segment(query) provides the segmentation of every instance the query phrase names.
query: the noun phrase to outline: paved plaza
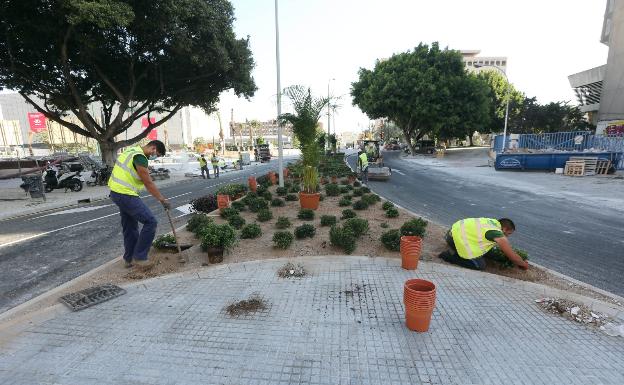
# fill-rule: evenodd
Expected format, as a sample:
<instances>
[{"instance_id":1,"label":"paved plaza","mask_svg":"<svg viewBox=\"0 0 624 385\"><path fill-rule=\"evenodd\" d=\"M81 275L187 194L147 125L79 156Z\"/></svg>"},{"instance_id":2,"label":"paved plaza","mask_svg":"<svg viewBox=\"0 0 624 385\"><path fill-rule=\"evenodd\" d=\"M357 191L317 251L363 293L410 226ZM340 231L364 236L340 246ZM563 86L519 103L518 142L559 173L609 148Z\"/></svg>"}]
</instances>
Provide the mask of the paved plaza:
<instances>
[{"instance_id":1,"label":"paved plaza","mask_svg":"<svg viewBox=\"0 0 624 385\"><path fill-rule=\"evenodd\" d=\"M305 266L307 276L300 278L279 278L276 273L288 260L261 261L219 266L181 275L151 280L126 287L127 294L81 311L58 310L51 319L33 323L13 336L3 333L0 342L0 384L55 384L59 385L116 384L333 384L365 385L370 384L624 384L624 339L607 335L542 311L535 303L536 294L492 276L435 264L421 263L418 271L401 270L400 260L362 257L313 257L294 259ZM403 281L415 277L431 280L437 285L437 304L428 333L410 332L404 325ZM264 300L267 308L254 313L232 317L224 310L230 304L254 297Z\"/></svg>"}]
</instances>

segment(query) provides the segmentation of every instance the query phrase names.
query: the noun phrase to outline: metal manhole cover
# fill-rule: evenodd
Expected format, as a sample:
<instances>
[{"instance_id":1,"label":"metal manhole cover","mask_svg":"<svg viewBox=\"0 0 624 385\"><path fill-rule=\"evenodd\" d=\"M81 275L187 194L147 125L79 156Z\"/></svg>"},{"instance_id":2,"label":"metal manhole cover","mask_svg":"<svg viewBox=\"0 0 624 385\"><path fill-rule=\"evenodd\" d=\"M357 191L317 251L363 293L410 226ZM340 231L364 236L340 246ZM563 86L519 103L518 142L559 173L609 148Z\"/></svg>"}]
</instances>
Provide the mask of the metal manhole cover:
<instances>
[{"instance_id":1,"label":"metal manhole cover","mask_svg":"<svg viewBox=\"0 0 624 385\"><path fill-rule=\"evenodd\" d=\"M60 300L74 311L80 310L111 299L127 293L124 289L112 284L106 284L89 288L73 293L71 293L61 297Z\"/></svg>"}]
</instances>

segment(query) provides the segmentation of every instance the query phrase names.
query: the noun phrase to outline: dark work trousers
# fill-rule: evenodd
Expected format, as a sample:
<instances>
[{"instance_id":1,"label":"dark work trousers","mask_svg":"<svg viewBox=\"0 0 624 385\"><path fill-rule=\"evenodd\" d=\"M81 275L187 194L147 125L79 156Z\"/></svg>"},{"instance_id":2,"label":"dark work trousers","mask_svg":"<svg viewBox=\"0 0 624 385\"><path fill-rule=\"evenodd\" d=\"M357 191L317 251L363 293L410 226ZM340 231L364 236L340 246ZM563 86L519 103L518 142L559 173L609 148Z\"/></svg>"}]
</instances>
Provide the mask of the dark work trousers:
<instances>
[{"instance_id":1,"label":"dark work trousers","mask_svg":"<svg viewBox=\"0 0 624 385\"><path fill-rule=\"evenodd\" d=\"M471 269L478 270L484 270L486 266L484 256L472 259L466 259L459 256L450 231L446 233L445 239L451 250L450 252L446 252L440 255L447 262Z\"/></svg>"},{"instance_id":2,"label":"dark work trousers","mask_svg":"<svg viewBox=\"0 0 624 385\"><path fill-rule=\"evenodd\" d=\"M207 166L206 164L206 166L202 166L201 169L202 177L205 179L210 179L209 170ZM205 176L204 174L205 172Z\"/></svg>"},{"instance_id":3,"label":"dark work trousers","mask_svg":"<svg viewBox=\"0 0 624 385\"><path fill-rule=\"evenodd\" d=\"M215 178L218 178L219 176L219 169L218 165L213 165L213 174Z\"/></svg>"},{"instance_id":4,"label":"dark work trousers","mask_svg":"<svg viewBox=\"0 0 624 385\"><path fill-rule=\"evenodd\" d=\"M148 259L148 253L155 236L157 225L157 221L150 210L138 196L133 196L116 193L111 191L110 196L111 200L119 207L121 219L122 230L124 238L124 252L123 259L130 263L133 259L143 261ZM139 234L138 223L144 224Z\"/></svg>"},{"instance_id":5,"label":"dark work trousers","mask_svg":"<svg viewBox=\"0 0 624 385\"><path fill-rule=\"evenodd\" d=\"M368 165L367 167L361 170L361 175L363 185L364 184L368 184Z\"/></svg>"}]
</instances>

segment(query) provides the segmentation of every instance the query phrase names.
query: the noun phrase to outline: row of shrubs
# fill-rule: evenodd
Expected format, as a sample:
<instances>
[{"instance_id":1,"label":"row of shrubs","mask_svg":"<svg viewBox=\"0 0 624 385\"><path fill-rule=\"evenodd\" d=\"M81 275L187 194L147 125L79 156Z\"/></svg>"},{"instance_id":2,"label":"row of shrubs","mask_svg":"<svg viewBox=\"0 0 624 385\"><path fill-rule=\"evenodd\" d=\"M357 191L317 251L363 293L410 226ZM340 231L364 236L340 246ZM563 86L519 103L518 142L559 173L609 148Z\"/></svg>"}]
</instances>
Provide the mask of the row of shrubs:
<instances>
[{"instance_id":1,"label":"row of shrubs","mask_svg":"<svg viewBox=\"0 0 624 385\"><path fill-rule=\"evenodd\" d=\"M388 250L395 251L400 251L400 240L401 236L413 236L424 237L428 223L427 221L421 218L415 218L405 222L399 229L393 229L383 233L381 237L381 241Z\"/></svg>"}]
</instances>

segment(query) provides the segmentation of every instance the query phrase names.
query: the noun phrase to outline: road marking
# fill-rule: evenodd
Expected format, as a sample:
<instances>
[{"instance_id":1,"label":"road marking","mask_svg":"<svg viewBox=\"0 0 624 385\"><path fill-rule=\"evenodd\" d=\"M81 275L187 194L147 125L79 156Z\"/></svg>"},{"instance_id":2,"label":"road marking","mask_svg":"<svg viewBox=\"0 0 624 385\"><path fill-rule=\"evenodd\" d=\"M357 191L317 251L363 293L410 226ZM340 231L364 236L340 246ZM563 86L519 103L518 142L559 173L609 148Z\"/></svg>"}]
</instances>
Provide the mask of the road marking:
<instances>
[{"instance_id":1,"label":"road marking","mask_svg":"<svg viewBox=\"0 0 624 385\"><path fill-rule=\"evenodd\" d=\"M187 204L182 206L176 207L176 211L177 210L185 214L189 214L192 212L191 208L191 204Z\"/></svg>"},{"instance_id":2,"label":"road marking","mask_svg":"<svg viewBox=\"0 0 624 385\"><path fill-rule=\"evenodd\" d=\"M84 212L93 211L102 208L113 206L113 204L107 204L109 205L105 205L86 207L80 207L61 211L40 216L32 218L29 220L33 220L45 217L66 214Z\"/></svg>"},{"instance_id":3,"label":"road marking","mask_svg":"<svg viewBox=\"0 0 624 385\"><path fill-rule=\"evenodd\" d=\"M392 172L395 172L401 175L405 176L407 174L405 174L399 170L397 169L392 169Z\"/></svg>"}]
</instances>

